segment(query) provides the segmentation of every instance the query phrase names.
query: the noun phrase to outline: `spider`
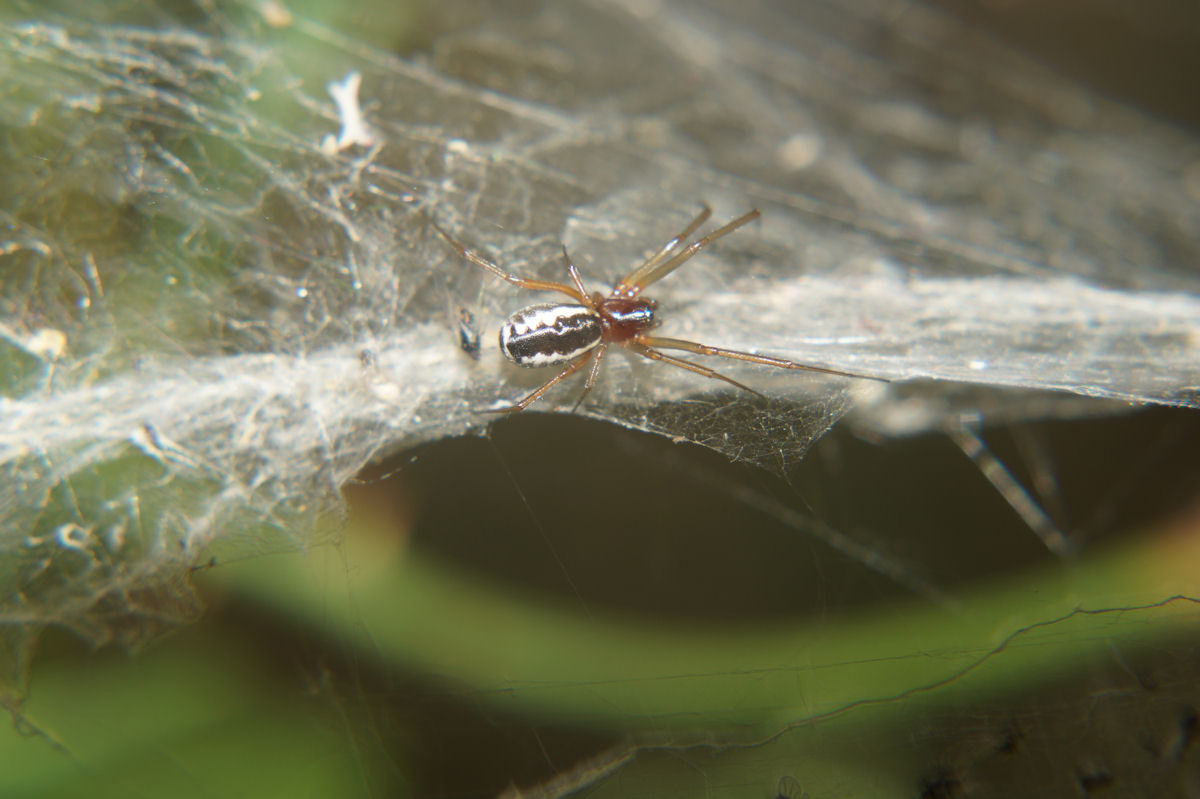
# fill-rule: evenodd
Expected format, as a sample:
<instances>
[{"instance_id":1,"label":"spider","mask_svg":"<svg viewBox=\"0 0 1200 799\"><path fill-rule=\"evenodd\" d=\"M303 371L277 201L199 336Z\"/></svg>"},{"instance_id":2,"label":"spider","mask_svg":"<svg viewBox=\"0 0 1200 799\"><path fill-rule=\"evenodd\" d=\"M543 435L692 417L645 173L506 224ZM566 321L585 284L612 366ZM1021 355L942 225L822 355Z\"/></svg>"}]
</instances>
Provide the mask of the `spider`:
<instances>
[{"instance_id":1,"label":"spider","mask_svg":"<svg viewBox=\"0 0 1200 799\"><path fill-rule=\"evenodd\" d=\"M608 295L586 291L579 272L563 246L563 261L573 284L522 278L506 271L456 240L431 218L430 224L463 258L521 289L561 293L570 298L570 302L532 304L510 315L499 329L499 349L514 364L527 367L565 366L557 375L517 402L496 412L522 411L556 385L591 364L577 407L592 389L608 346L620 345L644 357L722 381L761 397L759 392L710 368L666 354L661 350L681 350L703 355L717 356L788 369L797 369L847 377L883 379L677 339L650 335L649 331L658 326L657 301L640 296L644 290L687 262L709 244L760 217L757 208L679 249L712 214L707 204L689 224L647 260L619 281Z\"/></svg>"}]
</instances>

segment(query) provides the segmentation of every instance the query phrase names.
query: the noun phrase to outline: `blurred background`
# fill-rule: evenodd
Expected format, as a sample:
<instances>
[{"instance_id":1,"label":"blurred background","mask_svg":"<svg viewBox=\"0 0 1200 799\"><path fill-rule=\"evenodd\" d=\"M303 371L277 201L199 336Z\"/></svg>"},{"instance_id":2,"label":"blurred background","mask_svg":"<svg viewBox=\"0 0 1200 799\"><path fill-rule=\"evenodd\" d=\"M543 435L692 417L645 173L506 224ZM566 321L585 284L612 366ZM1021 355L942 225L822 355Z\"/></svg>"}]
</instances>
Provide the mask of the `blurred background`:
<instances>
[{"instance_id":1,"label":"blurred background","mask_svg":"<svg viewBox=\"0 0 1200 799\"><path fill-rule=\"evenodd\" d=\"M1199 796L1196 563L1200 524L1200 416L1189 407L1142 407L985 386L936 429L886 436L871 418L851 413L798 459L768 469L704 447L569 413L528 412L479 423L471 433L383 449L340 488L346 504L322 510L302 546L217 540L201 553L189 553L175 584L89 611L119 644L130 607L141 611L130 646L94 649L75 623L31 627L3 642L28 688L0 745L5 796L499 796L794 797ZM990 36L1093 92L1159 119L1200 159L1195 130L1200 118L1200 9L1181 4L1007 2L937 2L947 26ZM446 28L488 31L490 15L519 21L523 6L363 4L327 30L422 64ZM155 3L154 21L218 18L210 4ZM289 4L295 16L321 18L320 5ZM899 396L939 390L922 384L896 387ZM864 3L858 14L887 14L891 5ZM29 9L14 5L3 16L11 24ZM168 634L147 638L157 620Z\"/></svg>"}]
</instances>

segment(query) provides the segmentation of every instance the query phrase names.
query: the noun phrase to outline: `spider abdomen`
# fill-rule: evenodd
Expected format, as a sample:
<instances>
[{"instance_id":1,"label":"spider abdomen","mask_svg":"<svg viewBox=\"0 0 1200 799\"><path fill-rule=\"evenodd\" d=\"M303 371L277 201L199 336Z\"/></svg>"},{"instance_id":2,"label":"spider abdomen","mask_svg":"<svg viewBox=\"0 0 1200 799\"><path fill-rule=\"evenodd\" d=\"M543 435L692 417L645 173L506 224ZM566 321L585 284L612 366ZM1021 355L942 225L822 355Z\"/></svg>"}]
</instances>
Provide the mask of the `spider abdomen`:
<instances>
[{"instance_id":1,"label":"spider abdomen","mask_svg":"<svg viewBox=\"0 0 1200 799\"><path fill-rule=\"evenodd\" d=\"M601 343L603 336L603 325L599 313L583 305L547 303L528 306L511 315L501 326L499 334L500 349L509 360L518 365L532 367L539 367L566 363L593 349Z\"/></svg>"}]
</instances>

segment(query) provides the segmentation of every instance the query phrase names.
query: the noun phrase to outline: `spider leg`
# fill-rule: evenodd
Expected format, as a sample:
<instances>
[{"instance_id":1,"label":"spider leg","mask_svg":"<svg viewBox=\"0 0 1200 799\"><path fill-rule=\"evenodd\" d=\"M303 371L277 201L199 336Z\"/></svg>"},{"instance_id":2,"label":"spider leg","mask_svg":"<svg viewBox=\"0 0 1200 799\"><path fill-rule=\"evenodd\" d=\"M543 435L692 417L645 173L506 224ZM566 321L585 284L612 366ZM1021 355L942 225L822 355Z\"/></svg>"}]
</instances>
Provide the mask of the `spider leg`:
<instances>
[{"instance_id":1,"label":"spider leg","mask_svg":"<svg viewBox=\"0 0 1200 799\"><path fill-rule=\"evenodd\" d=\"M592 361L592 365L585 382L584 388L577 401L573 407L572 412L578 409L594 385L598 375L601 362L607 350L607 345L602 344L594 350L595 356Z\"/></svg>"},{"instance_id":2,"label":"spider leg","mask_svg":"<svg viewBox=\"0 0 1200 799\"><path fill-rule=\"evenodd\" d=\"M586 293L561 283L547 281L526 279L507 272L497 265L455 239L431 218L426 217L434 229L465 259L504 280L523 289L543 291L551 291L566 294L582 304L587 304Z\"/></svg>"},{"instance_id":3,"label":"spider leg","mask_svg":"<svg viewBox=\"0 0 1200 799\"><path fill-rule=\"evenodd\" d=\"M684 230L668 241L661 249L619 282L612 293L624 295L630 287L641 284L643 275L648 273L669 257L671 253L711 216L711 210L708 205L703 205L701 211Z\"/></svg>"},{"instance_id":4,"label":"spider leg","mask_svg":"<svg viewBox=\"0 0 1200 799\"><path fill-rule=\"evenodd\" d=\"M754 209L699 239L666 260L655 264L649 269L641 267L617 287L623 291L622 296L635 296L648 286L660 280L685 263L711 242L728 234L759 217L761 212ZM618 290L614 289L614 295Z\"/></svg>"},{"instance_id":5,"label":"spider leg","mask_svg":"<svg viewBox=\"0 0 1200 799\"><path fill-rule=\"evenodd\" d=\"M650 339L643 337L637 337L629 342L628 346L635 352L651 360L658 361L679 367L707 377L721 380L755 395L761 397L765 397L761 393L747 386L713 370L688 361L667 355L647 345Z\"/></svg>"},{"instance_id":6,"label":"spider leg","mask_svg":"<svg viewBox=\"0 0 1200 799\"><path fill-rule=\"evenodd\" d=\"M581 297L588 297L586 289L583 284L579 271L572 262L564 245L562 248L564 262L575 286ZM592 303L584 303L590 306Z\"/></svg>"},{"instance_id":7,"label":"spider leg","mask_svg":"<svg viewBox=\"0 0 1200 799\"><path fill-rule=\"evenodd\" d=\"M874 380L882 382L891 382L885 378L871 376L798 363L785 359L720 348L679 339L660 337L641 336L638 340L646 346L662 348L683 350L703 355L717 356L747 361L754 363L784 368L810 371L840 376Z\"/></svg>"},{"instance_id":8,"label":"spider leg","mask_svg":"<svg viewBox=\"0 0 1200 799\"><path fill-rule=\"evenodd\" d=\"M510 406L497 409L490 409L485 412L492 413L507 413L521 411L540 398L550 389L565 379L571 376L583 366L593 359L598 350L591 350L568 364L559 374L552 378L527 396Z\"/></svg>"}]
</instances>

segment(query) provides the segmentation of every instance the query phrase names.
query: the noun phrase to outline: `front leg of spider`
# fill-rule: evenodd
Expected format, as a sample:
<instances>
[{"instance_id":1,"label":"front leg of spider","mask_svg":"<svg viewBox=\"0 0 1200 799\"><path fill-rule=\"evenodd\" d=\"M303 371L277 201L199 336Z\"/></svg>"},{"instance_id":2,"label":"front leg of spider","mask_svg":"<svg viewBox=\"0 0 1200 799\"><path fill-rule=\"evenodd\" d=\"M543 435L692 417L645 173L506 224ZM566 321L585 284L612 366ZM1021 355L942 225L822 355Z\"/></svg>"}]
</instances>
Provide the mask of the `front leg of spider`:
<instances>
[{"instance_id":1,"label":"front leg of spider","mask_svg":"<svg viewBox=\"0 0 1200 799\"><path fill-rule=\"evenodd\" d=\"M499 330L499 346L506 359L523 367L561 366L559 373L513 405L495 411L510 412L523 410L591 362L584 388L575 409L594 386L603 357L609 345L621 345L643 357L724 382L762 397L754 389L704 366L663 353L662 349L684 350L701 355L722 357L783 368L798 369L850 377L865 376L671 338L649 336L648 331L658 326L656 301L640 296L644 289L676 270L711 243L761 216L758 210L751 211L687 245L681 246L712 214L706 205L685 229L672 238L652 256L618 282L609 295L587 292L581 277L564 248L562 256L573 285L521 278L508 272L459 242L430 218L433 228L466 260L523 289L564 294L572 301L530 305L508 316Z\"/></svg>"}]
</instances>

